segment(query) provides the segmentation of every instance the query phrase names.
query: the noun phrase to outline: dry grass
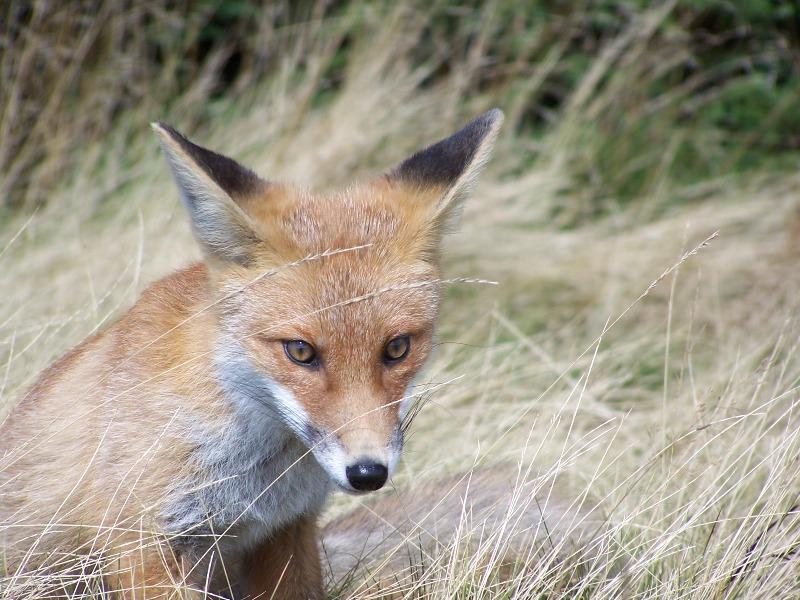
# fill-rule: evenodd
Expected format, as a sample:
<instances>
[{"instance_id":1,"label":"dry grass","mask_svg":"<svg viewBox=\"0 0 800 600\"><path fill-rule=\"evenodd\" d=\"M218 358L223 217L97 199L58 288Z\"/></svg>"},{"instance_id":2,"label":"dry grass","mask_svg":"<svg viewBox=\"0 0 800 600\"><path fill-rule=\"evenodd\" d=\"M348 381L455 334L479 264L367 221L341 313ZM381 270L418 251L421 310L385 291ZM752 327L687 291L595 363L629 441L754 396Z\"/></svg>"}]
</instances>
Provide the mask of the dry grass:
<instances>
[{"instance_id":1,"label":"dry grass","mask_svg":"<svg viewBox=\"0 0 800 600\"><path fill-rule=\"evenodd\" d=\"M646 51L641 35L611 41L538 151L545 159L524 167L516 157L527 141L506 133L464 216L461 232L448 240L447 276L497 280L499 286L453 285L443 309L440 343L424 378L435 388L414 424L395 488L412 490L420 482L503 462L520 463L544 491L556 475L568 481L569 495L599 500L604 522L586 542L592 553L545 552L507 563L508 534L496 529L476 534L467 519L451 542L434 549L421 567L383 591L367 591L358 575L336 586L341 597L509 598L795 598L800 591L796 556L800 438L798 426L800 246L799 176L753 177L748 181L712 180L692 188L678 188L654 175L653 193L632 207L568 230L552 225L552 207L584 209L585 196L567 177L585 119L609 107L617 86L596 86L623 55L640 72ZM199 255L154 140L144 134L123 144L97 144L86 148L87 164L58 185L46 207L4 222L0 238L0 404L6 411L46 365L76 342L120 315L148 283ZM462 69L421 91L419 69L408 60L410 31L419 31L421 20L400 10L385 17L380 34L356 51L339 91L321 107L304 100L318 82L290 77L291 65L206 128L203 143L239 158L263 174L323 186L390 166L421 142L432 139L497 100L497 89L462 100L463 82L480 63L480 48L466 58ZM327 516L337 516L361 501L337 497ZM703 198L692 203L671 207L671 198ZM528 493L514 504L528 510L533 496ZM664 17L656 10L644 22Z\"/></svg>"}]
</instances>

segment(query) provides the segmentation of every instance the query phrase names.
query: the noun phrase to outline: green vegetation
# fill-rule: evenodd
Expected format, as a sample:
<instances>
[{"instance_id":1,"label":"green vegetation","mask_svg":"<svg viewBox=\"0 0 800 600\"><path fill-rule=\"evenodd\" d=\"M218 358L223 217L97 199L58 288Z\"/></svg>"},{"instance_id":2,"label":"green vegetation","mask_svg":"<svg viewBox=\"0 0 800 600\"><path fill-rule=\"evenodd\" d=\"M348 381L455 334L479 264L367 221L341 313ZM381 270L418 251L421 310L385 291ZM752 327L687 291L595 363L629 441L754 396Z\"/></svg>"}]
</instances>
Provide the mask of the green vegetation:
<instances>
[{"instance_id":1,"label":"green vegetation","mask_svg":"<svg viewBox=\"0 0 800 600\"><path fill-rule=\"evenodd\" d=\"M457 78L460 93L474 99L491 97L510 112L509 130L529 140L517 150L517 171L550 159L541 153L543 139L562 133L566 120L573 131L563 163L568 189L580 189L586 200L577 216L593 215L653 193L667 180L686 185L756 169L787 169L800 145L800 118L794 108L800 95L800 8L789 2L676 1L655 4L643 1L572 2L537 0L521 5L513 0L458 3L442 1L405 3L401 26L406 34L393 50L392 60L403 60L415 74L413 85L425 91ZM262 9L261 3L232 0L172 4L155 2L133 7L121 2L62 2L56 7L26 0L14 0L6 5L3 32L7 47L0 77L2 205L30 208L48 201L49 193L84 157L86 145L114 135L128 140L141 136L148 118L171 117L192 130L255 100L256 91L283 77L303 89L300 101L314 107L332 100L359 66L357 57L366 45L381 44L375 30L392 10L392 3L327 2L276 2Z\"/></svg>"}]
</instances>

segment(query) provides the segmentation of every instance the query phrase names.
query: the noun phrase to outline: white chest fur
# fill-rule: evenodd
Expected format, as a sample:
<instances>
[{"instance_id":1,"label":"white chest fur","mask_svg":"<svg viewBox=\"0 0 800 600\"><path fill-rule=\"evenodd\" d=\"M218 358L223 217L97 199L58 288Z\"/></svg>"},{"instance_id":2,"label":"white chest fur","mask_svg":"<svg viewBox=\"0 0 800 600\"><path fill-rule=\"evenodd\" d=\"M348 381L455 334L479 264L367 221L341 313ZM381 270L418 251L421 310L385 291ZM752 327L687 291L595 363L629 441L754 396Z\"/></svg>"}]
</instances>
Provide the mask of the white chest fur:
<instances>
[{"instance_id":1,"label":"white chest fur","mask_svg":"<svg viewBox=\"0 0 800 600\"><path fill-rule=\"evenodd\" d=\"M236 345L229 345L216 353L217 376L233 411L233 418L229 427L212 435L202 431L197 432L192 460L193 481L186 481L162 514L168 533L180 535L181 544L200 549L207 544L209 536L221 537L216 546L238 554L266 539L270 533L303 515L312 515L319 512L331 488L330 479L306 446L292 433L272 406L271 381L255 371Z\"/></svg>"}]
</instances>

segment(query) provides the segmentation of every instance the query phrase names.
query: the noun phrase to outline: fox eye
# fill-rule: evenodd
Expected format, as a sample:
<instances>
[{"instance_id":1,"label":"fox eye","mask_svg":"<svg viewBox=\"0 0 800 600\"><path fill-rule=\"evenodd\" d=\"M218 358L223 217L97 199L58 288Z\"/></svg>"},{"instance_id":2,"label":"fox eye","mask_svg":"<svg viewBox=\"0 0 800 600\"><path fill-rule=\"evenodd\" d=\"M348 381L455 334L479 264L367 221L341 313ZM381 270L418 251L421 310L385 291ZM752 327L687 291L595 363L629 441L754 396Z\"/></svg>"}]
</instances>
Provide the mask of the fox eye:
<instances>
[{"instance_id":1,"label":"fox eye","mask_svg":"<svg viewBox=\"0 0 800 600\"><path fill-rule=\"evenodd\" d=\"M405 358L410 350L410 340L408 336L398 336L389 341L384 348L383 357L384 362L389 363L395 363Z\"/></svg>"},{"instance_id":2,"label":"fox eye","mask_svg":"<svg viewBox=\"0 0 800 600\"><path fill-rule=\"evenodd\" d=\"M289 340L284 342L284 348L287 355L293 362L306 366L312 365L316 362L317 356L316 351L312 345L302 340Z\"/></svg>"}]
</instances>

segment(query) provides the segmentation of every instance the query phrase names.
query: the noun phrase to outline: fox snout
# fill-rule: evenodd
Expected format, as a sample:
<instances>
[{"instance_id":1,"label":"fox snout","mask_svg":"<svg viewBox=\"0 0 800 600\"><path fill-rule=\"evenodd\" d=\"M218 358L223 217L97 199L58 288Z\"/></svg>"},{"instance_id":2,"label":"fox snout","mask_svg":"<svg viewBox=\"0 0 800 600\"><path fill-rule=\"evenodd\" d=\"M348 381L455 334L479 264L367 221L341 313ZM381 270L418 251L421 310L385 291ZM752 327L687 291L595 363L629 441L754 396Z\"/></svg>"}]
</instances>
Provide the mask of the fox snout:
<instances>
[{"instance_id":1,"label":"fox snout","mask_svg":"<svg viewBox=\"0 0 800 600\"><path fill-rule=\"evenodd\" d=\"M337 441L332 444L321 446L313 450L314 454L318 461L328 473L333 481L344 491L352 493L362 493L376 491L384 486L399 458L399 449L388 447L382 452L376 452L369 455L363 454L352 457Z\"/></svg>"},{"instance_id":2,"label":"fox snout","mask_svg":"<svg viewBox=\"0 0 800 600\"><path fill-rule=\"evenodd\" d=\"M353 465L346 467L346 476L349 483L355 490L362 491L375 491L382 488L388 478L388 467L383 464L371 462L367 459L363 460Z\"/></svg>"},{"instance_id":3,"label":"fox snout","mask_svg":"<svg viewBox=\"0 0 800 600\"><path fill-rule=\"evenodd\" d=\"M317 460L337 485L346 492L355 493L364 493L378 490L384 486L398 462L402 448L399 421L391 427L369 427L363 426L345 427L341 431L324 435L311 448Z\"/></svg>"}]
</instances>

